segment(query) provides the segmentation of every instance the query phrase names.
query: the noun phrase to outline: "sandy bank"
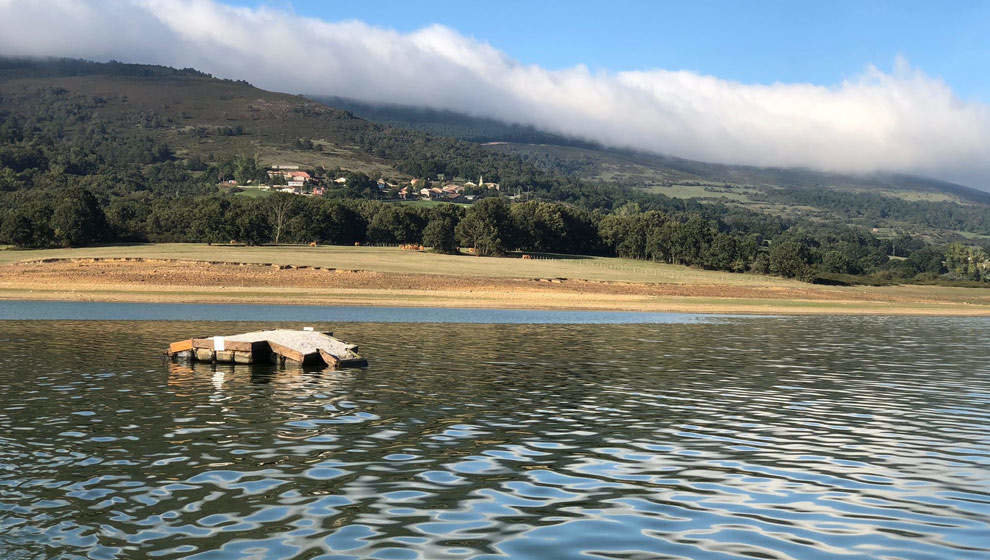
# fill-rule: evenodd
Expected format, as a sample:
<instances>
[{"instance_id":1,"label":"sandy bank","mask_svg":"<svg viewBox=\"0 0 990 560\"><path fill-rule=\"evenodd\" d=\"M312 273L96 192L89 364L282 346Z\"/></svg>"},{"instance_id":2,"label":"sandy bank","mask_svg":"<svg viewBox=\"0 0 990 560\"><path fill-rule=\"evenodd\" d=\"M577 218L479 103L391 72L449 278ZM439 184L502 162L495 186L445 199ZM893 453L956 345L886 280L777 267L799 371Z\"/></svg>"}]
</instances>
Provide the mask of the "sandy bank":
<instances>
[{"instance_id":1,"label":"sandy bank","mask_svg":"<svg viewBox=\"0 0 990 560\"><path fill-rule=\"evenodd\" d=\"M328 267L198 262L168 259L72 258L0 264L0 299L194 303L244 303L399 306L609 310L735 313L808 314L813 313L990 315L990 289L948 290L916 286L882 288L864 287L830 287L799 284L759 286L749 285L644 283L552 278L510 278L385 272Z\"/></svg>"}]
</instances>

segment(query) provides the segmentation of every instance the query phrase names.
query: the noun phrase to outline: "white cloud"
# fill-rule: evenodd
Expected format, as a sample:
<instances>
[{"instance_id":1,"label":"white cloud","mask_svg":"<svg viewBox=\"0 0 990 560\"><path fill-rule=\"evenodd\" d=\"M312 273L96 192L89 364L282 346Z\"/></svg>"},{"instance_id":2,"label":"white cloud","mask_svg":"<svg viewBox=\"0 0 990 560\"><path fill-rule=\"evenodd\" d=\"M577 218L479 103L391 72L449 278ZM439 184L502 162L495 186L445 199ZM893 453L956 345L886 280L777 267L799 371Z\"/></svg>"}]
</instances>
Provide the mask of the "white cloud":
<instances>
[{"instance_id":1,"label":"white cloud","mask_svg":"<svg viewBox=\"0 0 990 560\"><path fill-rule=\"evenodd\" d=\"M73 0L0 0L0 54L51 55L190 66L221 76L247 80L269 90L349 96L365 100L430 106L527 124L616 146L635 148L706 161L775 166L801 166L847 172L896 171L925 173L990 188L990 106L960 100L945 83L899 61L890 73L869 66L859 77L829 87L807 84L749 85L685 71L590 72L584 65L556 71L519 63L491 46L438 25L404 34L355 21L327 22L272 9L232 7L209 0L145 0L123 1Z\"/></svg>"}]
</instances>

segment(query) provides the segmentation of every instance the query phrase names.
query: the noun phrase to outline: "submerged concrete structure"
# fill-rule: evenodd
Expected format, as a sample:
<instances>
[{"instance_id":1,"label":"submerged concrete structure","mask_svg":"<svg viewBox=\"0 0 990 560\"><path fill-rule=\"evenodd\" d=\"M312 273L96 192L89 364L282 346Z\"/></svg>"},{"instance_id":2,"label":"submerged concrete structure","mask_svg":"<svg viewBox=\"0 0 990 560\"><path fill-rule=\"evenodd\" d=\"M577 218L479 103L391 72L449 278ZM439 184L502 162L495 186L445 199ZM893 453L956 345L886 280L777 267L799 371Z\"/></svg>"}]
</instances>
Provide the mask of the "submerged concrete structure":
<instances>
[{"instance_id":1,"label":"submerged concrete structure","mask_svg":"<svg viewBox=\"0 0 990 560\"><path fill-rule=\"evenodd\" d=\"M316 332L311 329L301 330L277 329L231 335L187 339L171 343L166 354L173 360L184 360L206 362L250 364L257 363L273 363L281 365L288 363L336 368L367 366L367 361L357 353L358 347L335 338L328 332Z\"/></svg>"}]
</instances>

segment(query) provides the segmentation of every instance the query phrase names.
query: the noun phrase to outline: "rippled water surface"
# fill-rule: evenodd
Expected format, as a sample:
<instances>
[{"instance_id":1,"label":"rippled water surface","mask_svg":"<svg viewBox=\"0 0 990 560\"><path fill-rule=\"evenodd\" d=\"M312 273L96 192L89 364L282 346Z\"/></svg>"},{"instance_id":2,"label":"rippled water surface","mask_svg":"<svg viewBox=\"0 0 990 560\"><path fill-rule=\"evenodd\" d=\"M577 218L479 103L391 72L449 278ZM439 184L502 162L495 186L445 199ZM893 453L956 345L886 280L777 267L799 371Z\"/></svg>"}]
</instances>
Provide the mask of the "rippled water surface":
<instances>
[{"instance_id":1,"label":"rippled water surface","mask_svg":"<svg viewBox=\"0 0 990 560\"><path fill-rule=\"evenodd\" d=\"M640 558L989 558L990 549L990 321L978 318L814 318L725 319L717 322L638 325L337 324L337 336L359 344L372 365L364 370L341 372L164 363L159 355L166 342L200 334L226 334L267 326L259 323L0 321L0 558Z\"/></svg>"}]
</instances>

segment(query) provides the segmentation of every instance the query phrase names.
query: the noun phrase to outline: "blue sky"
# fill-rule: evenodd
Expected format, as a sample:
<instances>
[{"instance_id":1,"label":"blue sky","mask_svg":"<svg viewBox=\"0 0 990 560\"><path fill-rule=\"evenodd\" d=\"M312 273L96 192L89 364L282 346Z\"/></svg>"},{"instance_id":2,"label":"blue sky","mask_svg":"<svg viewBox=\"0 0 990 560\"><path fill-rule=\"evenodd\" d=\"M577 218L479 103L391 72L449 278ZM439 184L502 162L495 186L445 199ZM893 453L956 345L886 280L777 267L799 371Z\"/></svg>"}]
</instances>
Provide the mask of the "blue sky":
<instances>
[{"instance_id":1,"label":"blue sky","mask_svg":"<svg viewBox=\"0 0 990 560\"><path fill-rule=\"evenodd\" d=\"M620 70L645 69L689 70L745 83L806 82L830 86L861 73L869 63L889 72L898 54L932 77L944 79L962 99L990 102L990 2L877 1L771 2L653 1L613 0L608 2L583 0L532 2L505 0L499 2L352 0L320 1L316 0L270 1L242 0L227 2L255 7L263 5L329 21L352 19L405 32L438 23L490 44L519 61L553 69L585 64L592 69Z\"/></svg>"}]
</instances>

